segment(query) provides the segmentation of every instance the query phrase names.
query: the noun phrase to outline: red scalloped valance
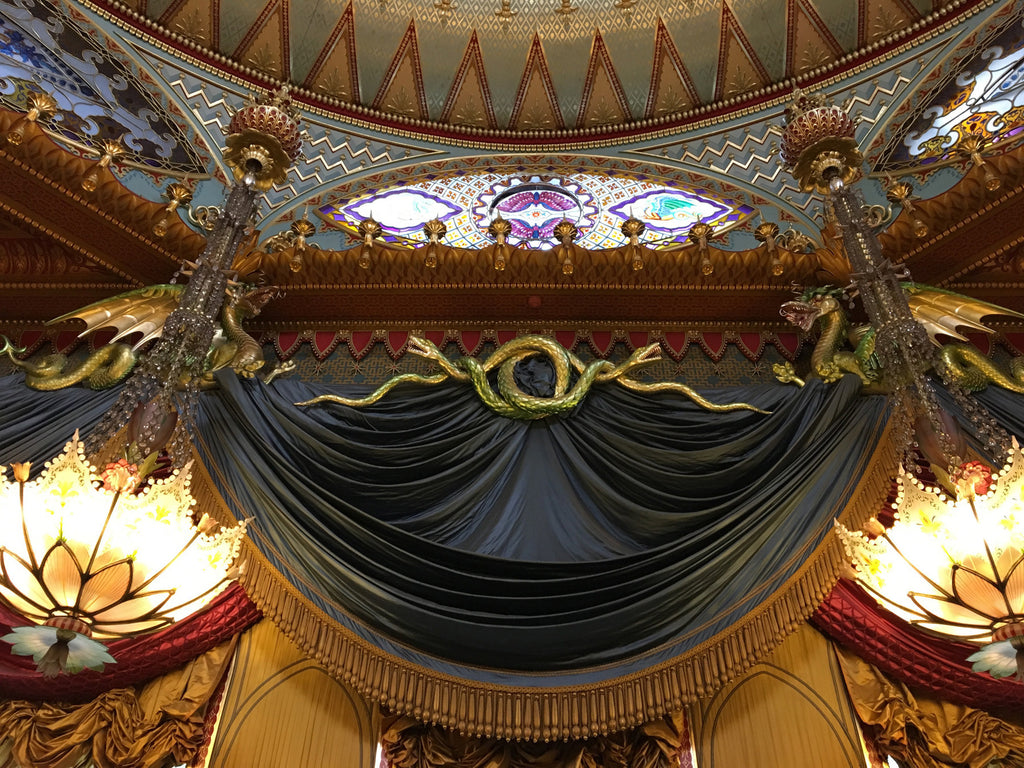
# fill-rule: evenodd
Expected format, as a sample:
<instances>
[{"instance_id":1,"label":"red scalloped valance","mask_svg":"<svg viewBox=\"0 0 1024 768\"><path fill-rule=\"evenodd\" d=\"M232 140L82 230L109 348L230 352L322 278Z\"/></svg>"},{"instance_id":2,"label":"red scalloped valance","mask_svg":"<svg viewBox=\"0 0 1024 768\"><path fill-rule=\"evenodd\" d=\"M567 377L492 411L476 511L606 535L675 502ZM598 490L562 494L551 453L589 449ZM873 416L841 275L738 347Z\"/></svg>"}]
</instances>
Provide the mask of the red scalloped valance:
<instances>
[{"instance_id":1,"label":"red scalloped valance","mask_svg":"<svg viewBox=\"0 0 1024 768\"><path fill-rule=\"evenodd\" d=\"M872 597L855 583L842 578L812 617L812 623L836 641L886 673L908 685L921 688L944 700L987 710L1024 706L1024 684L1013 679L995 679L987 675L974 673L966 659L977 647L927 634L880 607Z\"/></svg>"}]
</instances>

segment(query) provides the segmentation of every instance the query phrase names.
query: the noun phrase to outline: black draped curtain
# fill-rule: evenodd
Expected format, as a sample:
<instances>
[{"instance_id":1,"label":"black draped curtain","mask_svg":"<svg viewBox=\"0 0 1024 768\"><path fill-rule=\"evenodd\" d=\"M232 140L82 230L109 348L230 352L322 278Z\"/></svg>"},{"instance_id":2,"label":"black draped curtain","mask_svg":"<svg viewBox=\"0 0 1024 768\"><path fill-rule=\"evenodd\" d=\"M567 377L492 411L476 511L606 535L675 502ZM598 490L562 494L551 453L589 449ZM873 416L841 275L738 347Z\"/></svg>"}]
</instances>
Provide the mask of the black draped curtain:
<instances>
[{"instance_id":1,"label":"black draped curtain","mask_svg":"<svg viewBox=\"0 0 1024 768\"><path fill-rule=\"evenodd\" d=\"M885 400L860 396L856 380L799 388L773 385L711 392L713 400L750 402L772 413L709 413L678 395L641 395L611 386L597 387L571 416L531 422L510 421L487 410L470 389L458 384L396 390L373 407L361 409L330 405L299 409L293 403L325 392L324 386L284 380L269 386L225 376L220 389L203 395L199 449L225 499L239 517L252 518L252 539L293 584L332 617L390 651L451 672L504 681L502 670L544 673L549 685L572 673L599 679L691 649L762 603L799 568L845 506L884 428ZM25 389L17 376L0 382L0 462L53 455L76 425L85 428L101 414L111 397L72 389L44 395Z\"/></svg>"}]
</instances>

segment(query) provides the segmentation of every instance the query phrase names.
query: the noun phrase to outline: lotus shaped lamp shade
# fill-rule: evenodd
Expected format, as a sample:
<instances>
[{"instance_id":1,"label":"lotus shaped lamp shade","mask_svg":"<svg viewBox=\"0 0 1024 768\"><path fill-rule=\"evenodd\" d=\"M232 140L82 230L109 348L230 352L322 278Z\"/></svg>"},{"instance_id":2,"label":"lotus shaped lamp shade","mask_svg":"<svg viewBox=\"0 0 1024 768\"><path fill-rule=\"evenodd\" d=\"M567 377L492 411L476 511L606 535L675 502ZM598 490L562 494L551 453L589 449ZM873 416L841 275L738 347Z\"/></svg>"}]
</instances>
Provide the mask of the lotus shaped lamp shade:
<instances>
[{"instance_id":1,"label":"lotus shaped lamp shade","mask_svg":"<svg viewBox=\"0 0 1024 768\"><path fill-rule=\"evenodd\" d=\"M196 521L188 466L168 477L141 482L137 467L122 459L98 473L85 458L84 447L76 434L60 455L49 462L35 480L29 480L29 466L12 464L13 482L0 472L0 601L36 625L16 628L2 640L11 643L15 654L32 655L44 674L98 667L113 660L99 641L157 631L201 609L239 573L235 565L246 524L221 528L205 515Z\"/></svg>"},{"instance_id":2,"label":"lotus shaped lamp shade","mask_svg":"<svg viewBox=\"0 0 1024 768\"><path fill-rule=\"evenodd\" d=\"M979 462L966 462L950 478L956 488L955 498L904 473L900 478L893 525L887 528L873 518L862 531L852 532L837 523L837 530L856 571L856 579L894 613L927 630L986 646L970 658L976 671L1003 677L1015 674L1024 680L1024 455L1014 439L1002 471L995 473Z\"/></svg>"}]
</instances>

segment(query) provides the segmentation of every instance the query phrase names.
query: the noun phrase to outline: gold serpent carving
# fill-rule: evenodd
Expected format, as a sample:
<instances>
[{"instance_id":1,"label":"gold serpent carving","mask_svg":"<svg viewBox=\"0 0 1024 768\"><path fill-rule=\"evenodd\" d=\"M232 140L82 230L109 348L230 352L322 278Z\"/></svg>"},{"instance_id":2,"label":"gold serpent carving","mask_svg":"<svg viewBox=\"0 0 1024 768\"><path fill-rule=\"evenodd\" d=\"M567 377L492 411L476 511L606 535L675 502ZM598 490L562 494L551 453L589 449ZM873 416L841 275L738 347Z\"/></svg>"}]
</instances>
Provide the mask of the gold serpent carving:
<instances>
[{"instance_id":1,"label":"gold serpent carving","mask_svg":"<svg viewBox=\"0 0 1024 768\"><path fill-rule=\"evenodd\" d=\"M336 395L322 395L295 405L304 406L331 403L360 407L375 403L397 386L404 383L435 385L450 379L470 383L486 406L500 415L514 419L531 420L568 413L583 401L594 383L614 382L633 391L650 393L670 391L683 394L704 409L714 412L741 410L769 413L746 403L719 404L711 402L687 385L676 382L645 383L629 378L628 374L660 360L660 344L652 344L638 349L625 361L617 365L603 359L586 364L555 341L544 336L530 335L515 339L503 345L483 363L470 356L451 361L430 341L414 336L409 339L409 352L434 361L442 369L440 373L429 375L410 373L394 376L365 398L348 398ZM547 398L525 393L515 381L515 365L534 356L546 357L555 372L554 393ZM497 368L497 392L492 385L487 374ZM578 375L572 383L572 371Z\"/></svg>"}]
</instances>

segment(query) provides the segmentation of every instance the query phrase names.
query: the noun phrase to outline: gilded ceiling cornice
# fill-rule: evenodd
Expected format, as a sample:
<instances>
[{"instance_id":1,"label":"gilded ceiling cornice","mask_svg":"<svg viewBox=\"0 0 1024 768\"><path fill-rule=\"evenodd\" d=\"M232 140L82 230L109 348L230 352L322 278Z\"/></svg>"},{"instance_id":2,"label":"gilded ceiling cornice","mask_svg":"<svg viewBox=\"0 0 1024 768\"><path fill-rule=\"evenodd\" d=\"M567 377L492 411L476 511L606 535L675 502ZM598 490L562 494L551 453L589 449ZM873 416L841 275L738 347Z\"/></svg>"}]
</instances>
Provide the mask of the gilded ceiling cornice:
<instances>
[{"instance_id":1,"label":"gilded ceiling cornice","mask_svg":"<svg viewBox=\"0 0 1024 768\"><path fill-rule=\"evenodd\" d=\"M370 332L382 339L389 333L398 332L422 335L428 330L442 330L453 333L460 329L478 331L488 338L496 336L496 329L514 329L517 335L537 334L551 337L560 329L574 329L577 334L609 333L616 339L622 339L639 328L653 339L668 333L722 333L726 343L731 342L742 333L757 333L766 335L789 334L803 338L808 336L788 322L771 320L749 322L694 320L681 319L668 321L661 319L634 320L614 319L581 323L575 318L558 318L540 321L525 316L496 324L493 320L481 317L453 318L428 321L400 317L386 322L331 322L319 321L300 323L255 319L246 325L254 331L267 334L296 332L300 333L335 332L348 336L354 333ZM4 320L4 324L26 323L30 321ZM34 328L38 323L28 323Z\"/></svg>"},{"instance_id":2,"label":"gilded ceiling cornice","mask_svg":"<svg viewBox=\"0 0 1024 768\"><path fill-rule=\"evenodd\" d=\"M411 139L432 139L457 146L492 151L527 151L541 148L552 151L576 151L662 138L714 125L724 117L731 120L785 105L794 87L824 89L876 65L884 57L898 56L956 26L961 21L993 5L1001 0L953 0L913 23L859 49L841 56L837 61L759 88L749 93L702 105L677 114L632 121L622 125L522 132L504 129L484 129L395 115L293 86L293 95L311 114L342 120L359 127ZM115 24L130 24L139 38L191 65L245 87L278 88L282 82L197 44L182 34L166 28L116 0L103 3L92 0L78 0L81 5Z\"/></svg>"},{"instance_id":3,"label":"gilded ceiling cornice","mask_svg":"<svg viewBox=\"0 0 1024 768\"><path fill-rule=\"evenodd\" d=\"M600 323L634 328L707 317L749 323L775 314L794 283L814 283L819 263L815 253L798 253L776 246L776 275L766 246L732 252L709 244L704 252L696 245L669 251L624 245L613 249L589 250L573 245L543 251L504 247L505 269L494 269L500 246L494 245L478 250L438 247L435 267L426 266L426 246L403 250L375 242L366 267L360 267L363 245L339 251L306 248L298 255L293 246L270 254L250 253L247 260L260 260L259 268L269 283L282 287L285 296L268 305L253 327L295 326L336 322L391 326L402 317L413 327L451 321L456 327L475 317L490 325L559 326ZM566 273L566 260L571 261L571 273ZM301 270L291 269L301 259ZM633 268L638 257L641 269Z\"/></svg>"},{"instance_id":4,"label":"gilded ceiling cornice","mask_svg":"<svg viewBox=\"0 0 1024 768\"><path fill-rule=\"evenodd\" d=\"M3 245L0 249L0 274L7 278L28 278L40 276L89 277L93 279L108 270L89 259L83 254L64 247L52 240L27 234L23 237L13 236L0 236Z\"/></svg>"},{"instance_id":5,"label":"gilded ceiling cornice","mask_svg":"<svg viewBox=\"0 0 1024 768\"><path fill-rule=\"evenodd\" d=\"M425 247L402 249L376 245L368 268L358 266L360 246L338 251L307 249L301 255L303 268L295 273L289 266L296 256L294 247L262 256L260 268L270 282L288 289L331 288L343 289L358 287L426 289L432 288L503 289L557 288L567 290L672 290L694 288L702 290L785 289L794 281L802 283L812 278L819 264L815 254L776 249L782 273L773 276L771 256L765 247L734 251L708 245L706 253L712 272L706 275L704 257L696 246L669 250L639 249L643 267L634 270L633 253L627 244L614 249L588 250L574 245L571 252L573 273L563 274L563 254L559 246L550 250L509 249L504 270L494 269L496 245L478 250L448 247L439 248L437 267L427 267L424 262Z\"/></svg>"},{"instance_id":6,"label":"gilded ceiling cornice","mask_svg":"<svg viewBox=\"0 0 1024 768\"><path fill-rule=\"evenodd\" d=\"M884 251L894 260L907 264L916 279L946 285L989 264L1024 239L1020 232L1019 215L1021 201L1024 197L1024 145L1005 153L986 158L986 162L1002 184L996 192L987 188L983 168L970 168L954 186L937 196L915 202L913 215L904 209L880 237ZM927 225L929 234L923 239L915 234L918 220Z\"/></svg>"},{"instance_id":7,"label":"gilded ceiling cornice","mask_svg":"<svg viewBox=\"0 0 1024 768\"><path fill-rule=\"evenodd\" d=\"M113 291L128 290L138 287L136 282L72 282L4 281L2 287L4 291L44 290L57 292L66 290L70 291L93 290ZM15 319L9 320L5 319L5 323L36 322L38 321L20 321Z\"/></svg>"},{"instance_id":8,"label":"gilded ceiling cornice","mask_svg":"<svg viewBox=\"0 0 1024 768\"><path fill-rule=\"evenodd\" d=\"M152 234L153 226L160 219L165 207L162 203L147 200L126 189L107 168L98 167L98 160L80 157L58 145L36 123L28 122L21 145L4 142L0 147L0 171L5 179L0 194L0 210L39 233L82 255L121 278L137 285L167 279L169 267L173 269L184 259L195 258L206 241L177 217L171 217L167 233L159 243ZM0 136L4 136L21 114L0 109ZM95 167L97 175L97 187L89 193L82 188L82 181ZM102 229L95 225L103 221Z\"/></svg>"}]
</instances>

